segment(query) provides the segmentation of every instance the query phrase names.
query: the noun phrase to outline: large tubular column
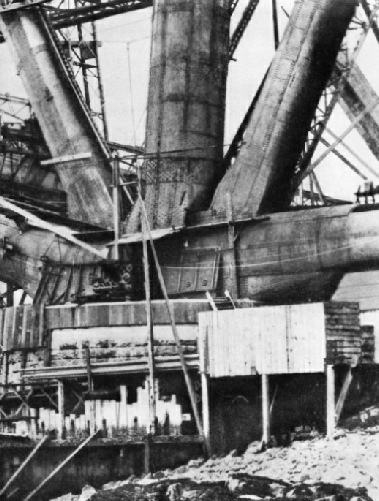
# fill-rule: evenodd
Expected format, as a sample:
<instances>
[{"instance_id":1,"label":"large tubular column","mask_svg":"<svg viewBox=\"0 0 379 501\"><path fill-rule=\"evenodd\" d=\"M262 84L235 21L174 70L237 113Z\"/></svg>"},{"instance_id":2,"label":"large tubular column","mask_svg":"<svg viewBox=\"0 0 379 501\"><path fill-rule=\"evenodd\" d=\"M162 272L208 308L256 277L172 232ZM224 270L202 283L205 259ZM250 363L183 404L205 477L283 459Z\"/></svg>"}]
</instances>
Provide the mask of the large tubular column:
<instances>
[{"instance_id":1,"label":"large tubular column","mask_svg":"<svg viewBox=\"0 0 379 501\"><path fill-rule=\"evenodd\" d=\"M112 227L112 204L108 189L111 183L111 170L108 164L106 149L91 119L67 65L43 14L37 8L24 11L2 13L0 17L1 30L12 50L13 56L30 101L53 159L61 159L66 157L64 162L54 162L64 188L68 195L68 208L70 217L79 220L104 227Z\"/></svg>"},{"instance_id":2,"label":"large tubular column","mask_svg":"<svg viewBox=\"0 0 379 501\"><path fill-rule=\"evenodd\" d=\"M149 221L152 228L183 224L186 210L200 210L207 207L215 182L218 162L222 161L226 82L228 61L229 19L229 0L155 0L154 9L146 136L146 152L148 156L144 166L144 179L146 183L145 199ZM138 219L134 214L129 225L131 232Z\"/></svg>"},{"instance_id":3,"label":"large tubular column","mask_svg":"<svg viewBox=\"0 0 379 501\"><path fill-rule=\"evenodd\" d=\"M251 214L281 210L288 206L291 182L298 159L305 142L309 128L322 92L326 85L335 62L344 35L352 18L357 2L356 0L297 0L294 7L285 33L272 63L254 112L246 131L242 148L236 160L219 185L212 203L212 209L219 210L224 209L226 193L230 191L235 212Z\"/></svg>"}]
</instances>

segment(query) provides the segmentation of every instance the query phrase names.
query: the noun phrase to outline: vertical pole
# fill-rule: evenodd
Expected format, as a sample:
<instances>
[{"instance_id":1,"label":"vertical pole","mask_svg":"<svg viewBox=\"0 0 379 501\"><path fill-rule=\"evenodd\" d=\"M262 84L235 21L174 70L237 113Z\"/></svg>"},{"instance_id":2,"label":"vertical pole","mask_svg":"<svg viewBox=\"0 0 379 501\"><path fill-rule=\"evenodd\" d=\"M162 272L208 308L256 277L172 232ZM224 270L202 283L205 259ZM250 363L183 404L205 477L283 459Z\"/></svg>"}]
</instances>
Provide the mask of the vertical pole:
<instances>
[{"instance_id":1,"label":"vertical pole","mask_svg":"<svg viewBox=\"0 0 379 501\"><path fill-rule=\"evenodd\" d=\"M327 435L329 436L334 432L336 424L335 413L335 375L334 366L330 365L326 365L326 375L327 397Z\"/></svg>"},{"instance_id":2,"label":"vertical pole","mask_svg":"<svg viewBox=\"0 0 379 501\"><path fill-rule=\"evenodd\" d=\"M96 400L92 397L91 396L90 403L90 434L94 434L97 429L96 422Z\"/></svg>"},{"instance_id":3,"label":"vertical pole","mask_svg":"<svg viewBox=\"0 0 379 501\"><path fill-rule=\"evenodd\" d=\"M87 378L87 382L88 390L90 398L90 434L94 433L96 429L96 402L93 397L92 392L94 388L92 375L91 371L90 356L90 348L89 343L85 348L86 356Z\"/></svg>"},{"instance_id":4,"label":"vertical pole","mask_svg":"<svg viewBox=\"0 0 379 501\"><path fill-rule=\"evenodd\" d=\"M126 385L120 385L120 429L126 429L128 426L128 412L127 414L128 408L127 409L128 402L128 389Z\"/></svg>"},{"instance_id":5,"label":"vertical pole","mask_svg":"<svg viewBox=\"0 0 379 501\"><path fill-rule=\"evenodd\" d=\"M2 362L1 366L2 372L2 378L3 392L8 383L8 370L9 355L8 351L3 351L2 354Z\"/></svg>"},{"instance_id":6,"label":"vertical pole","mask_svg":"<svg viewBox=\"0 0 379 501\"><path fill-rule=\"evenodd\" d=\"M229 264L230 272L230 284L228 284L232 297L237 298L238 296L238 284L235 249L235 235L233 219L233 209L230 192L227 192L226 197L226 202L228 225L228 246L231 252L231 256Z\"/></svg>"},{"instance_id":7,"label":"vertical pole","mask_svg":"<svg viewBox=\"0 0 379 501\"><path fill-rule=\"evenodd\" d=\"M113 160L113 186L112 190L113 206L113 214L114 236L114 258L116 261L119 260L119 246L120 226L119 193L119 167L118 154Z\"/></svg>"},{"instance_id":8,"label":"vertical pole","mask_svg":"<svg viewBox=\"0 0 379 501\"><path fill-rule=\"evenodd\" d=\"M269 387L269 376L265 374L261 375L262 393L262 443L268 444L270 436L270 410Z\"/></svg>"},{"instance_id":9,"label":"vertical pole","mask_svg":"<svg viewBox=\"0 0 379 501\"><path fill-rule=\"evenodd\" d=\"M94 49L96 63L98 87L100 100L101 112L103 127L104 138L107 142L109 137L108 130L108 126L105 99L104 91L102 78L100 60L98 50L98 45L96 23L94 22L91 23L92 29L92 40L94 45Z\"/></svg>"},{"instance_id":10,"label":"vertical pole","mask_svg":"<svg viewBox=\"0 0 379 501\"><path fill-rule=\"evenodd\" d=\"M303 206L304 204L304 198L303 187L303 183L304 182L300 183L299 187L300 193L300 205Z\"/></svg>"},{"instance_id":11,"label":"vertical pole","mask_svg":"<svg viewBox=\"0 0 379 501\"><path fill-rule=\"evenodd\" d=\"M347 397L349 389L353 379L352 368L353 367L349 366L346 374L344 380L343 384L336 406L335 414L335 418L336 426L337 426Z\"/></svg>"},{"instance_id":12,"label":"vertical pole","mask_svg":"<svg viewBox=\"0 0 379 501\"><path fill-rule=\"evenodd\" d=\"M155 434L156 401L155 390L155 378L154 355L154 344L153 327L151 305L150 268L148 258L148 252L146 232L147 232L146 223L143 213L141 216L142 230L143 252L144 273L145 295L145 303L147 327L147 340L148 358L149 380L149 403L150 433Z\"/></svg>"},{"instance_id":13,"label":"vertical pole","mask_svg":"<svg viewBox=\"0 0 379 501\"><path fill-rule=\"evenodd\" d=\"M78 50L79 54L79 64L81 69L83 81L84 92L85 100L89 110L91 110L91 103L89 87L87 68L86 62L85 58L82 57L82 53L81 48L83 45L83 36L82 25L78 24L77 26L79 46ZM75 0L75 8L77 8L79 3L78 0ZM71 52L70 57L71 59Z\"/></svg>"},{"instance_id":14,"label":"vertical pole","mask_svg":"<svg viewBox=\"0 0 379 501\"><path fill-rule=\"evenodd\" d=\"M276 0L272 0L272 16L273 20L274 38L275 50L278 48L279 44L279 37L278 18L277 5Z\"/></svg>"},{"instance_id":15,"label":"vertical pole","mask_svg":"<svg viewBox=\"0 0 379 501\"><path fill-rule=\"evenodd\" d=\"M212 455L211 454L210 429L210 410L209 387L209 376L204 373L201 374L202 394L202 412L203 430L206 448L208 456Z\"/></svg>"},{"instance_id":16,"label":"vertical pole","mask_svg":"<svg viewBox=\"0 0 379 501\"><path fill-rule=\"evenodd\" d=\"M52 331L50 330L46 330L46 331L43 344L44 344L44 366L48 368L51 364L52 340ZM41 311L41 315L43 314Z\"/></svg>"},{"instance_id":17,"label":"vertical pole","mask_svg":"<svg viewBox=\"0 0 379 501\"><path fill-rule=\"evenodd\" d=\"M63 440L64 436L65 419L64 398L64 384L62 380L58 380L58 438Z\"/></svg>"},{"instance_id":18,"label":"vertical pole","mask_svg":"<svg viewBox=\"0 0 379 501\"><path fill-rule=\"evenodd\" d=\"M133 130L133 134L132 138L134 142L134 145L136 145L136 131L134 114L133 95L132 83L131 68L130 46L130 42L127 42L127 52L128 70L129 82L129 86L131 105L131 118Z\"/></svg>"},{"instance_id":19,"label":"vertical pole","mask_svg":"<svg viewBox=\"0 0 379 501\"><path fill-rule=\"evenodd\" d=\"M90 347L88 344L85 348L86 360L87 378L87 382L88 390L89 392L93 391L93 383L91 370L90 357Z\"/></svg>"},{"instance_id":20,"label":"vertical pole","mask_svg":"<svg viewBox=\"0 0 379 501\"><path fill-rule=\"evenodd\" d=\"M145 447L144 454L144 468L145 474L151 473L152 471L151 451L152 447L152 436L151 434L147 434L145 438L144 447Z\"/></svg>"},{"instance_id":21,"label":"vertical pole","mask_svg":"<svg viewBox=\"0 0 379 501\"><path fill-rule=\"evenodd\" d=\"M7 307L13 307L14 305L14 288L12 285L8 284L6 284L6 297Z\"/></svg>"},{"instance_id":22,"label":"vertical pole","mask_svg":"<svg viewBox=\"0 0 379 501\"><path fill-rule=\"evenodd\" d=\"M311 206L313 206L315 205L314 200L314 188L313 177L311 176L309 176L310 192Z\"/></svg>"}]
</instances>

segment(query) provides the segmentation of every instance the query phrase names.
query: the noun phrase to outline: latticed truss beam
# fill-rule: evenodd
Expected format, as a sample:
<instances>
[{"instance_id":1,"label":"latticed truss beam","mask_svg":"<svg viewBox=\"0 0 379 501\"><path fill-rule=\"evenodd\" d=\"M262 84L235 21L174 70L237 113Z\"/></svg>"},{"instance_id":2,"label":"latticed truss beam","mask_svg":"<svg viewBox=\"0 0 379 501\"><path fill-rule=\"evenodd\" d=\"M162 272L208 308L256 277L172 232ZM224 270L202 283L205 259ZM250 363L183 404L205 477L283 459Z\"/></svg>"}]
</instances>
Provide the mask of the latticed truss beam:
<instances>
[{"instance_id":1,"label":"latticed truss beam","mask_svg":"<svg viewBox=\"0 0 379 501\"><path fill-rule=\"evenodd\" d=\"M259 3L259 0L249 0L249 2L243 13L239 22L236 28L231 37L229 48L229 52L230 58L232 58L247 27Z\"/></svg>"},{"instance_id":2,"label":"latticed truss beam","mask_svg":"<svg viewBox=\"0 0 379 501\"><path fill-rule=\"evenodd\" d=\"M77 25L87 22L99 20L118 14L139 10L153 6L153 0L111 0L107 1L86 1L83 6L71 9L52 9L49 6L49 17L55 29L59 29Z\"/></svg>"},{"instance_id":3,"label":"latticed truss beam","mask_svg":"<svg viewBox=\"0 0 379 501\"><path fill-rule=\"evenodd\" d=\"M230 0L230 13L232 14L237 6L237 5L239 1L240 0Z\"/></svg>"}]
</instances>

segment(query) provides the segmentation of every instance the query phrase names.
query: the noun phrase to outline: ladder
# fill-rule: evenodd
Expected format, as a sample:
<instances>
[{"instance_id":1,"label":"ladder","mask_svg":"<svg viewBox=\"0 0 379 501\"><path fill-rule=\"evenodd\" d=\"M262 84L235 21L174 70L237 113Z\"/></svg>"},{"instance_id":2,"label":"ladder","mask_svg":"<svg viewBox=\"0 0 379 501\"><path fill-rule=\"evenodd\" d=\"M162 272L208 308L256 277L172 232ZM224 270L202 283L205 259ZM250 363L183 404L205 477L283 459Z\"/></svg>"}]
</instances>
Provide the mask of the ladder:
<instances>
[{"instance_id":1,"label":"ladder","mask_svg":"<svg viewBox=\"0 0 379 501\"><path fill-rule=\"evenodd\" d=\"M225 296L217 297L212 297L208 290L206 293L206 296L211 306L214 311L235 309L236 307L234 302L228 290L225 291Z\"/></svg>"}]
</instances>

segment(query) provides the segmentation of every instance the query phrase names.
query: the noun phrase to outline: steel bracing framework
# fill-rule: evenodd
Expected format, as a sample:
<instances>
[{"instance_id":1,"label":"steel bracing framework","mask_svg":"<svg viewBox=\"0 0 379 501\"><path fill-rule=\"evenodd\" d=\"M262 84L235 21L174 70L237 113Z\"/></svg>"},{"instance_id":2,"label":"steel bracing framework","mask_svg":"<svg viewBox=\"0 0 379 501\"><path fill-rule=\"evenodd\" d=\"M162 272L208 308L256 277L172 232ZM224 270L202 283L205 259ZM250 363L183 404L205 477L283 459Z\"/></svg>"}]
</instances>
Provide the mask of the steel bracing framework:
<instances>
[{"instance_id":1,"label":"steel bracing framework","mask_svg":"<svg viewBox=\"0 0 379 501\"><path fill-rule=\"evenodd\" d=\"M87 105L91 113L93 119L106 141L108 138L108 132L105 101L98 50L101 43L98 42L96 25L94 21L88 21L65 28L56 28L56 32L63 48L70 62L77 81L83 93ZM78 9L82 4L79 0L75 0ZM61 7L64 4L60 2Z\"/></svg>"},{"instance_id":2,"label":"steel bracing framework","mask_svg":"<svg viewBox=\"0 0 379 501\"><path fill-rule=\"evenodd\" d=\"M71 65L92 116L103 136L108 139L104 94L102 86L98 52L99 42L97 38L95 21L121 13L130 12L152 7L154 0L127 0L94 2L85 0L75 0L74 5L64 1L53 4L45 4L44 8L48 13L50 21L56 30L62 46ZM294 181L294 189L312 170L311 162L317 147L320 143L328 148L363 179L368 178L357 163L353 163L325 138L325 133L330 116L340 99L345 105L345 110L354 120L354 111L361 96L355 94L353 101L350 94L350 102L344 98L348 92L349 76L353 68L359 73L359 69L354 63L370 28L379 41L379 30L376 20L377 2L361 0L361 8L352 24L352 30L357 39L355 51L348 51L344 43L333 76L323 94L300 159ZM229 54L232 58L259 4L259 0L249 0L230 38ZM224 159L223 172L228 169L231 163L238 153L247 123L254 109L253 101ZM309 178L308 194L317 193L317 203L324 200L323 193L315 174ZM371 121L371 128L367 125L368 117L363 117L356 125L367 143L375 144L369 133L373 126ZM16 114L4 109L3 104L11 101L15 104L18 98L9 99L5 96L1 96L0 105L4 116L20 121ZM239 5L238 0L230 0L230 15L234 13ZM14 146L7 141L7 155L16 153ZM30 104L20 98L17 104L30 110ZM17 148L24 150L28 156L27 148L19 143ZM273 0L273 12L278 7ZM362 89L362 78L359 84ZM357 38L357 30L361 34ZM6 149L3 143L3 152ZM366 104L362 102L361 107Z\"/></svg>"},{"instance_id":3,"label":"steel bracing framework","mask_svg":"<svg viewBox=\"0 0 379 501\"><path fill-rule=\"evenodd\" d=\"M349 30L341 49L332 77L324 91L312 123L304 149L298 163L297 172L294 179L294 185L297 186L315 169L311 162L315 152L320 142L327 146L328 143L323 136L334 109L339 102L346 102L349 88L352 84L349 80L350 76L353 76L355 71L360 71L355 62L365 40L371 28L377 27L375 20L378 6L373 9L358 10L356 17L352 20L351 29L355 38L355 43L353 49L349 49ZM356 99L354 103L350 102L348 107L353 109L359 99L360 95L355 95ZM373 89L368 88L368 82L366 82L366 89L362 90L366 93ZM353 170L358 171L357 167L353 165ZM335 150L329 144L328 148ZM362 120L366 117L362 116Z\"/></svg>"},{"instance_id":4,"label":"steel bracing framework","mask_svg":"<svg viewBox=\"0 0 379 501\"><path fill-rule=\"evenodd\" d=\"M73 8L68 8L62 7L54 8L48 7L50 18L54 27L57 29L66 28L72 26L77 26L84 23L91 22L113 16L117 14L125 13L143 9L153 6L153 0L110 0L108 1L102 1L98 2L84 1Z\"/></svg>"}]
</instances>

